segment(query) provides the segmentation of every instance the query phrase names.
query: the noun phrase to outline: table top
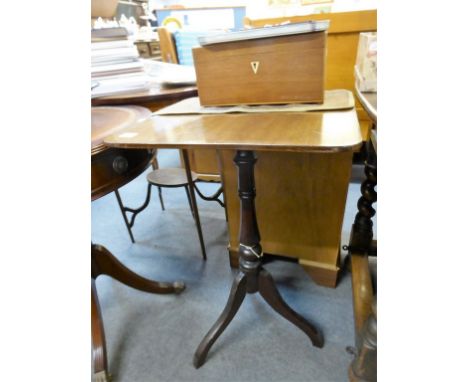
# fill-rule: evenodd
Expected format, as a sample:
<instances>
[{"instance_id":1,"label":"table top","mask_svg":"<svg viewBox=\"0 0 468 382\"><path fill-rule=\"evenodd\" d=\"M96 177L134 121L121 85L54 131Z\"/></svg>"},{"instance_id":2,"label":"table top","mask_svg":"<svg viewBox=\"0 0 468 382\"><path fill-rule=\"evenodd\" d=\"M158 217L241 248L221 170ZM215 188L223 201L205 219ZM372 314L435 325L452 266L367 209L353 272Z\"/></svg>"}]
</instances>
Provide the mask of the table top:
<instances>
[{"instance_id":1,"label":"table top","mask_svg":"<svg viewBox=\"0 0 468 382\"><path fill-rule=\"evenodd\" d=\"M93 155L101 152L107 148L102 143L105 137L124 128L145 120L151 117L151 110L138 106L100 106L100 107L91 107L91 154Z\"/></svg>"},{"instance_id":2,"label":"table top","mask_svg":"<svg viewBox=\"0 0 468 382\"><path fill-rule=\"evenodd\" d=\"M100 97L92 99L92 106L107 105L120 105L125 104L140 103L163 100L178 99L196 96L198 94L196 86L175 87L165 87L160 84L153 84L150 89L136 92L104 97Z\"/></svg>"},{"instance_id":3,"label":"table top","mask_svg":"<svg viewBox=\"0 0 468 382\"><path fill-rule=\"evenodd\" d=\"M353 150L360 147L362 140L358 119L355 109L343 111L323 112L284 112L232 114L210 114L166 116L155 116L146 121L125 129L107 137L104 142L107 146L126 148L200 148L233 149L268 151L323 152L333 152Z\"/></svg>"}]
</instances>

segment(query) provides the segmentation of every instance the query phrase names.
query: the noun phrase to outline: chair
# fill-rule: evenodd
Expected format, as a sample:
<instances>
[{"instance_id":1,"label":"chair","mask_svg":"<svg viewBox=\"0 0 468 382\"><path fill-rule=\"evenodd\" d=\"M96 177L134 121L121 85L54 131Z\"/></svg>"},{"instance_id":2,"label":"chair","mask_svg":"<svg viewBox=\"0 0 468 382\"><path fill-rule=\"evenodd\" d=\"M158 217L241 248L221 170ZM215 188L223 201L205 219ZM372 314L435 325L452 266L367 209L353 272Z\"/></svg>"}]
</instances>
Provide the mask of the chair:
<instances>
[{"instance_id":1,"label":"chair","mask_svg":"<svg viewBox=\"0 0 468 382\"><path fill-rule=\"evenodd\" d=\"M356 349L354 353L354 359L348 368L348 375L350 382L372 382L377 381L377 271L374 267L377 254L377 241L373 239L373 223L371 219L376 212L372 204L377 201L377 193L375 189L377 182L377 113L376 94L364 96L356 85L355 93L374 124L375 130L371 130L371 136L365 145L366 150L365 173L366 177L361 186L361 197L358 202L358 211L353 225L348 249L350 255L353 291L353 298L356 338Z\"/></svg>"},{"instance_id":2,"label":"chair","mask_svg":"<svg viewBox=\"0 0 468 382\"><path fill-rule=\"evenodd\" d=\"M163 27L159 27L157 30L160 43L160 48L162 60L164 62L178 64L179 62L176 50L174 39L172 34L167 28Z\"/></svg>"},{"instance_id":3,"label":"chair","mask_svg":"<svg viewBox=\"0 0 468 382\"><path fill-rule=\"evenodd\" d=\"M203 259L206 260L206 252L197 205L195 198L195 190L204 200L215 200L224 207L224 204L218 199L219 193L209 197L203 196L194 183L198 178L198 174L190 170L193 187L192 192L190 188L190 183L187 177L188 170L181 168L167 168L159 169L156 152L152 161L153 171L147 174L148 187L146 197L144 202L139 208L132 208L124 206L118 190L114 190L126 226L132 242L135 243L134 237L132 231L133 226L137 215L147 207L151 198L151 190L152 186L158 187L158 194L162 210L165 211L164 201L162 195L162 188L173 188L184 187L186 192L191 212L195 222L200 243ZM127 213L132 214L129 220ZM184 156L185 161L189 158Z\"/></svg>"},{"instance_id":4,"label":"chair","mask_svg":"<svg viewBox=\"0 0 468 382\"><path fill-rule=\"evenodd\" d=\"M189 182L186 174L186 170L181 168L165 168L163 169L158 169L154 170L147 175L147 179L149 186L157 186L161 205L163 210L165 210L162 194L162 188L173 188L184 187L185 189L192 215L195 221L201 245L203 258L206 260L206 252L203 239L197 205L192 199L189 189ZM192 181L195 182L198 177L196 173L192 172ZM194 193L192 197L196 197Z\"/></svg>"}]
</instances>

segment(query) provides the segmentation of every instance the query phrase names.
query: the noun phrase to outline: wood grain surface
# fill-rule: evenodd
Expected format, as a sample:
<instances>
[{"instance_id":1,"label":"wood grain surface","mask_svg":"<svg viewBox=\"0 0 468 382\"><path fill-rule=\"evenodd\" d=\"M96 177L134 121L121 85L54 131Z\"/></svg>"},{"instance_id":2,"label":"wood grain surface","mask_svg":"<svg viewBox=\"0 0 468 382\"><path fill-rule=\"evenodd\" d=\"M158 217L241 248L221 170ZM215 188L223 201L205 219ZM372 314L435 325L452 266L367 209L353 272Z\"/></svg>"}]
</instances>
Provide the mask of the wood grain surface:
<instances>
[{"instance_id":1,"label":"wood grain surface","mask_svg":"<svg viewBox=\"0 0 468 382\"><path fill-rule=\"evenodd\" d=\"M130 148L199 148L220 150L229 227L230 247L236 251L239 216L239 204L237 196L237 177L232 163L233 151L228 150L244 149L255 150L259 158L256 170L257 194L257 210L264 249L270 253L297 257L316 282L331 287L335 286L338 272L337 264L339 253L341 228L351 167L352 152L361 145L362 139L356 113L354 109L348 111L332 112L203 115L179 116L155 116L150 120L106 138L105 143L113 147Z\"/></svg>"},{"instance_id":2,"label":"wood grain surface","mask_svg":"<svg viewBox=\"0 0 468 382\"><path fill-rule=\"evenodd\" d=\"M255 171L256 193L256 208L263 249L265 253L296 258L317 284L331 287L335 287L339 269L337 265L339 259L342 224L351 169L352 151L331 154L327 153L257 152L258 158ZM239 241L240 204L237 192L237 173L232 161L235 151L220 151L225 201L227 206L230 256L235 265Z\"/></svg>"},{"instance_id":3,"label":"wood grain surface","mask_svg":"<svg viewBox=\"0 0 468 382\"><path fill-rule=\"evenodd\" d=\"M320 14L312 14L297 16L290 16L275 18L252 19L247 17L243 20L246 26L257 27L278 24L285 22L302 22L312 20L330 20L330 26L328 30L326 63L325 68L325 89L346 89L354 91L354 66L356 62L357 49L359 37L359 33L364 32L377 31L377 10L369 10L350 12L343 12ZM369 136L371 121L357 99L356 107L363 137L366 141Z\"/></svg>"},{"instance_id":4,"label":"wood grain surface","mask_svg":"<svg viewBox=\"0 0 468 382\"><path fill-rule=\"evenodd\" d=\"M335 112L241 114L174 116L155 116L149 120L109 136L105 140L105 144L112 147L131 148L197 148L238 149L268 151L327 152L349 151L360 147L362 140L355 109L345 111Z\"/></svg>"},{"instance_id":5,"label":"wood grain surface","mask_svg":"<svg viewBox=\"0 0 468 382\"><path fill-rule=\"evenodd\" d=\"M326 32L316 32L312 33L216 44L193 48L193 55L197 79L198 91L201 105L207 106L251 104L323 103ZM252 68L252 63L257 63L258 67L255 72Z\"/></svg>"}]
</instances>

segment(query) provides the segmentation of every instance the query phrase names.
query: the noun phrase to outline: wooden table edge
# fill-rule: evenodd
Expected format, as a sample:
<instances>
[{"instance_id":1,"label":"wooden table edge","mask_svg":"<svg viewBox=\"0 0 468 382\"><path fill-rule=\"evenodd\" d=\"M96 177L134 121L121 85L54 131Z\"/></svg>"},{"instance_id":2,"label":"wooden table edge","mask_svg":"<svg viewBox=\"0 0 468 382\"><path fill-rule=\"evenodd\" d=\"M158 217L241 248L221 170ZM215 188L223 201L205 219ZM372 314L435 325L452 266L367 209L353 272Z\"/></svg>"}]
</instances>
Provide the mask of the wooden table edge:
<instances>
[{"instance_id":1,"label":"wooden table edge","mask_svg":"<svg viewBox=\"0 0 468 382\"><path fill-rule=\"evenodd\" d=\"M312 153L316 152L325 153L331 153L351 151L358 149L362 146L362 140L353 144L338 147L334 146L322 146L318 147L302 146L293 147L285 145L260 146L254 145L245 145L233 143L221 144L206 144L178 143L174 144L168 143L117 143L104 140L104 144L109 147L132 149L152 149L156 148L163 149L206 149L229 150L241 150L264 151L299 152L308 152Z\"/></svg>"}]
</instances>

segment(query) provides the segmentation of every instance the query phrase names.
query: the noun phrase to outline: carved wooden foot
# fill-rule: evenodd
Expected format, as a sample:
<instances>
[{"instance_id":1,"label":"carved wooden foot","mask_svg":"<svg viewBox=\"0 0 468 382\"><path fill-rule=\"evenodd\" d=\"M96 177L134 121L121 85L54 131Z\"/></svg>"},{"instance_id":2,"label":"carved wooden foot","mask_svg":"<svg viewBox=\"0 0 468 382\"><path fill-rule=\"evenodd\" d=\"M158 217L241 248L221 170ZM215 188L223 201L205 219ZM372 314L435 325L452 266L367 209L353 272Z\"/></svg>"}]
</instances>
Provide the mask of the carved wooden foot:
<instances>
[{"instance_id":1,"label":"carved wooden foot","mask_svg":"<svg viewBox=\"0 0 468 382\"><path fill-rule=\"evenodd\" d=\"M262 269L259 274L258 286L260 294L273 309L282 316L300 329L310 338L314 346L321 348L323 347L324 341L322 334L312 325L288 306L279 293L272 277L265 269Z\"/></svg>"},{"instance_id":2,"label":"carved wooden foot","mask_svg":"<svg viewBox=\"0 0 468 382\"><path fill-rule=\"evenodd\" d=\"M228 301L223 311L218 319L203 339L197 349L194 356L193 361L195 368L198 368L204 364L208 352L216 340L222 333L234 317L242 303L245 297L247 289L247 276L243 274L239 273L233 283Z\"/></svg>"},{"instance_id":3,"label":"carved wooden foot","mask_svg":"<svg viewBox=\"0 0 468 382\"><path fill-rule=\"evenodd\" d=\"M96 278L100 275L104 274L110 276L126 285L139 290L151 293L163 294L178 293L182 292L185 288L185 284L182 282L176 282L170 283L153 281L142 277L133 272L121 263L105 248L103 246L92 244L91 249L92 277Z\"/></svg>"},{"instance_id":4,"label":"carved wooden foot","mask_svg":"<svg viewBox=\"0 0 468 382\"><path fill-rule=\"evenodd\" d=\"M110 381L108 372L104 330L101 312L94 279L91 279L91 319L92 341L92 353L94 376L94 381L105 382Z\"/></svg>"}]
</instances>

